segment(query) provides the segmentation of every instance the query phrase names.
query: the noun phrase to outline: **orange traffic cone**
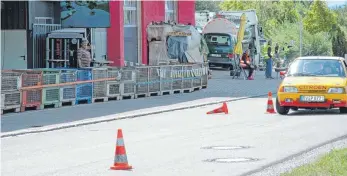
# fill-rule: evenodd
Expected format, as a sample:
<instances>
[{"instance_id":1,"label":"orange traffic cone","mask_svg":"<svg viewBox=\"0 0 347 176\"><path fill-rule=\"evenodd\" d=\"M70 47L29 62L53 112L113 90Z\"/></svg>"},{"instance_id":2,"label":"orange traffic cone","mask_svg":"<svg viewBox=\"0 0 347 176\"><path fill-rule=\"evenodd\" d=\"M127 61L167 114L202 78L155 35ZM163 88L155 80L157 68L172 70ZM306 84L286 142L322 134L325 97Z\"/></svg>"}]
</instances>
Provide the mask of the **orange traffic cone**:
<instances>
[{"instance_id":1,"label":"orange traffic cone","mask_svg":"<svg viewBox=\"0 0 347 176\"><path fill-rule=\"evenodd\" d=\"M218 108L208 112L206 113L209 114L221 113L225 112L223 113L228 114L228 108L226 103L224 102L222 106L223 107Z\"/></svg>"},{"instance_id":2,"label":"orange traffic cone","mask_svg":"<svg viewBox=\"0 0 347 176\"><path fill-rule=\"evenodd\" d=\"M133 167L128 164L126 152L123 138L122 131L121 129L118 129L117 136L117 142L116 146L115 157L113 166L110 167L110 169L115 170L128 170L133 169L131 168Z\"/></svg>"},{"instance_id":3,"label":"orange traffic cone","mask_svg":"<svg viewBox=\"0 0 347 176\"><path fill-rule=\"evenodd\" d=\"M276 113L274 109L272 97L272 92L270 92L268 93L268 97L267 108L266 113L272 114Z\"/></svg>"}]
</instances>

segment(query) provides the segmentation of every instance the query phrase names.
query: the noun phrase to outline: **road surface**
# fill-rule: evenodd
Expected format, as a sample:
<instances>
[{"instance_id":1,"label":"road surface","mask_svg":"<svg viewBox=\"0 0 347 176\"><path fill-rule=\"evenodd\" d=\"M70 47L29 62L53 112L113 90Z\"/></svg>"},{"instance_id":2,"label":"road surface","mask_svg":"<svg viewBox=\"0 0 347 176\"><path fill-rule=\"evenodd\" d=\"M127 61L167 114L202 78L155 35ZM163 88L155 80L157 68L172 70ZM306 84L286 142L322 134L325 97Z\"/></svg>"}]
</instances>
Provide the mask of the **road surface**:
<instances>
[{"instance_id":1,"label":"road surface","mask_svg":"<svg viewBox=\"0 0 347 176\"><path fill-rule=\"evenodd\" d=\"M211 176L227 176L239 175L266 165L327 141L347 134L347 116L338 114L338 111L319 111L316 115L309 111L295 112L288 116L282 116L275 114L265 114L267 97L235 101L228 104L230 114L206 115L206 112L219 106L215 105L159 114L139 118L129 119L59 130L50 132L11 137L2 139L2 167L1 171L3 176L48 176L80 176L93 176L97 175L108 176L175 176L179 175L184 176L198 175ZM118 128L122 128L129 162L135 168L131 171L120 171L108 170L113 163L116 140L116 133ZM227 163L209 162L209 160L225 158L230 159L254 158L259 160L249 162L233 163ZM250 148L235 150L223 150L203 149L210 146L249 146Z\"/></svg>"},{"instance_id":2,"label":"road surface","mask_svg":"<svg viewBox=\"0 0 347 176\"><path fill-rule=\"evenodd\" d=\"M208 88L196 92L184 94L179 94L162 96L128 100L106 102L104 103L95 103L87 105L82 105L37 111L30 111L22 113L11 113L3 115L1 119L1 132L8 132L31 128L36 126L44 126L64 123L93 118L113 114L136 110L145 108L149 108L166 105L170 105L183 102L196 100L204 98L217 97L230 97L234 98L237 97L252 96L261 94L265 94L270 91L276 91L278 85L280 81L279 79L275 80L265 80L264 76L264 72L257 72L255 80L250 81L241 79L235 80L231 79L228 71L214 70L213 73L213 79L209 80Z\"/></svg>"}]
</instances>

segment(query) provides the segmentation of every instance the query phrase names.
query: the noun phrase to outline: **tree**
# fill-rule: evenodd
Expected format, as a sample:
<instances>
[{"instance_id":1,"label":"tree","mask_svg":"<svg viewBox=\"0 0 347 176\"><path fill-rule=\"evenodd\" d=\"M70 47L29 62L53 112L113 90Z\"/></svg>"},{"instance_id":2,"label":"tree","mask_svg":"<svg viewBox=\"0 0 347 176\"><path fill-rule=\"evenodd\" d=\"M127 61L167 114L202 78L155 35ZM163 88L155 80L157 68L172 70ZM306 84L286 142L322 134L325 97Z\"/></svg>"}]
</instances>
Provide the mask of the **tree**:
<instances>
[{"instance_id":1,"label":"tree","mask_svg":"<svg viewBox=\"0 0 347 176\"><path fill-rule=\"evenodd\" d=\"M299 33L300 29L298 25L293 25L292 23L286 22L274 30L273 31L271 40L280 44L280 48L287 46L284 44L287 43L292 40L296 42L295 43L294 46L289 49L285 51L280 52L280 57L284 58L284 54L288 59L293 59L299 56L299 49L300 51L299 44L300 39ZM304 30L303 33L303 48L302 52L303 56L316 55L331 55L332 53L331 48L332 48L330 40L328 40L328 35L325 33L310 34L309 32Z\"/></svg>"},{"instance_id":2,"label":"tree","mask_svg":"<svg viewBox=\"0 0 347 176\"><path fill-rule=\"evenodd\" d=\"M195 1L195 7L196 11L209 10L207 11L213 12L217 12L221 9L219 7L220 1L206 1L199 0Z\"/></svg>"},{"instance_id":3,"label":"tree","mask_svg":"<svg viewBox=\"0 0 347 176\"><path fill-rule=\"evenodd\" d=\"M337 56L344 57L345 54L347 54L347 42L345 34L340 28L337 28L337 30L336 37L335 35L332 39L332 50L334 55Z\"/></svg>"},{"instance_id":4,"label":"tree","mask_svg":"<svg viewBox=\"0 0 347 176\"><path fill-rule=\"evenodd\" d=\"M224 1L220 4L221 10L240 10L255 9L258 17L259 22L262 27L266 37L271 37L271 31L287 21L294 23L298 21L299 15L297 11L297 7L304 7L305 5L301 3L297 3L297 4L293 1L280 0L274 1L264 1L260 0L252 1L230 0L228 1Z\"/></svg>"},{"instance_id":5,"label":"tree","mask_svg":"<svg viewBox=\"0 0 347 176\"><path fill-rule=\"evenodd\" d=\"M337 17L337 24L341 29L343 31L346 33L347 33L347 1L345 5L333 8L333 10L335 13Z\"/></svg>"},{"instance_id":6,"label":"tree","mask_svg":"<svg viewBox=\"0 0 347 176\"><path fill-rule=\"evenodd\" d=\"M304 26L307 31L312 34L318 33L321 32L330 32L332 28L332 26L336 25L337 21L336 14L333 13L328 7L325 1L315 0L311 6L310 9L307 14L304 18Z\"/></svg>"}]
</instances>

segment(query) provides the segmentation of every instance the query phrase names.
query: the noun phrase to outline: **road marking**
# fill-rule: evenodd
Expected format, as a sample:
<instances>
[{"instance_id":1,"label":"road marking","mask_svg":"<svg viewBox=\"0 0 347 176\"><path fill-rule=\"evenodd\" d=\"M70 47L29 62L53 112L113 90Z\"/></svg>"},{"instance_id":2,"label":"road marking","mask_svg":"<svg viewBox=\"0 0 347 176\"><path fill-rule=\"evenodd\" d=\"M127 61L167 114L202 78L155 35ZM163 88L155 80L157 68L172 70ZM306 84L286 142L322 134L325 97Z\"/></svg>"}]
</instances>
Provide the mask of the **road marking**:
<instances>
[{"instance_id":1,"label":"road marking","mask_svg":"<svg viewBox=\"0 0 347 176\"><path fill-rule=\"evenodd\" d=\"M244 149L252 148L249 146L211 146L207 147L203 147L202 149L207 149L222 150L231 150Z\"/></svg>"},{"instance_id":2,"label":"road marking","mask_svg":"<svg viewBox=\"0 0 347 176\"><path fill-rule=\"evenodd\" d=\"M247 162L251 162L258 161L261 159L251 158L215 158L217 159L213 159L203 160L206 162L210 162L225 163L234 163Z\"/></svg>"}]
</instances>

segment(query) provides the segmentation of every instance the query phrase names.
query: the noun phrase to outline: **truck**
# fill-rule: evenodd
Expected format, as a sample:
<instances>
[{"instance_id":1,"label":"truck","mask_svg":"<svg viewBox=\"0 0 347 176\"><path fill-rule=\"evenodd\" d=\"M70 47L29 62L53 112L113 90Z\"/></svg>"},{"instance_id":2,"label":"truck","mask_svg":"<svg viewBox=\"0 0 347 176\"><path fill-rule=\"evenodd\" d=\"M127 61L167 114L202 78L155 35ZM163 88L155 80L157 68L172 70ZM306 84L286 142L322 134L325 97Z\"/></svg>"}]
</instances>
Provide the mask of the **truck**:
<instances>
[{"instance_id":1,"label":"truck","mask_svg":"<svg viewBox=\"0 0 347 176\"><path fill-rule=\"evenodd\" d=\"M237 31L237 26L232 22L226 19L222 18L216 17L205 25L202 31L202 34L205 40L209 50L209 53L207 57L208 62L210 67L216 67L231 68L235 65L233 60L234 56L233 52L236 44Z\"/></svg>"},{"instance_id":2,"label":"truck","mask_svg":"<svg viewBox=\"0 0 347 176\"><path fill-rule=\"evenodd\" d=\"M210 12L206 10L202 10L204 11L199 11L195 12L195 26L197 30L201 33L203 28L207 23L213 19L216 14L215 12Z\"/></svg>"},{"instance_id":3,"label":"truck","mask_svg":"<svg viewBox=\"0 0 347 176\"><path fill-rule=\"evenodd\" d=\"M234 11L221 11L217 12L213 19L207 23L204 27L202 32L207 43L209 47L210 53L208 57L209 62L210 66L221 66L221 67L233 69L233 63L232 59L234 55L233 50L236 44L237 34L240 24L240 18L243 13L245 13L247 18L244 37L242 42L243 50L250 49L250 55L252 59L252 64L258 67L261 63L261 49L260 42L262 38L262 29L259 25L257 16L255 10L251 9L252 10ZM225 38L230 38L230 44L224 42ZM218 41L211 41L212 37L213 39Z\"/></svg>"}]
</instances>

